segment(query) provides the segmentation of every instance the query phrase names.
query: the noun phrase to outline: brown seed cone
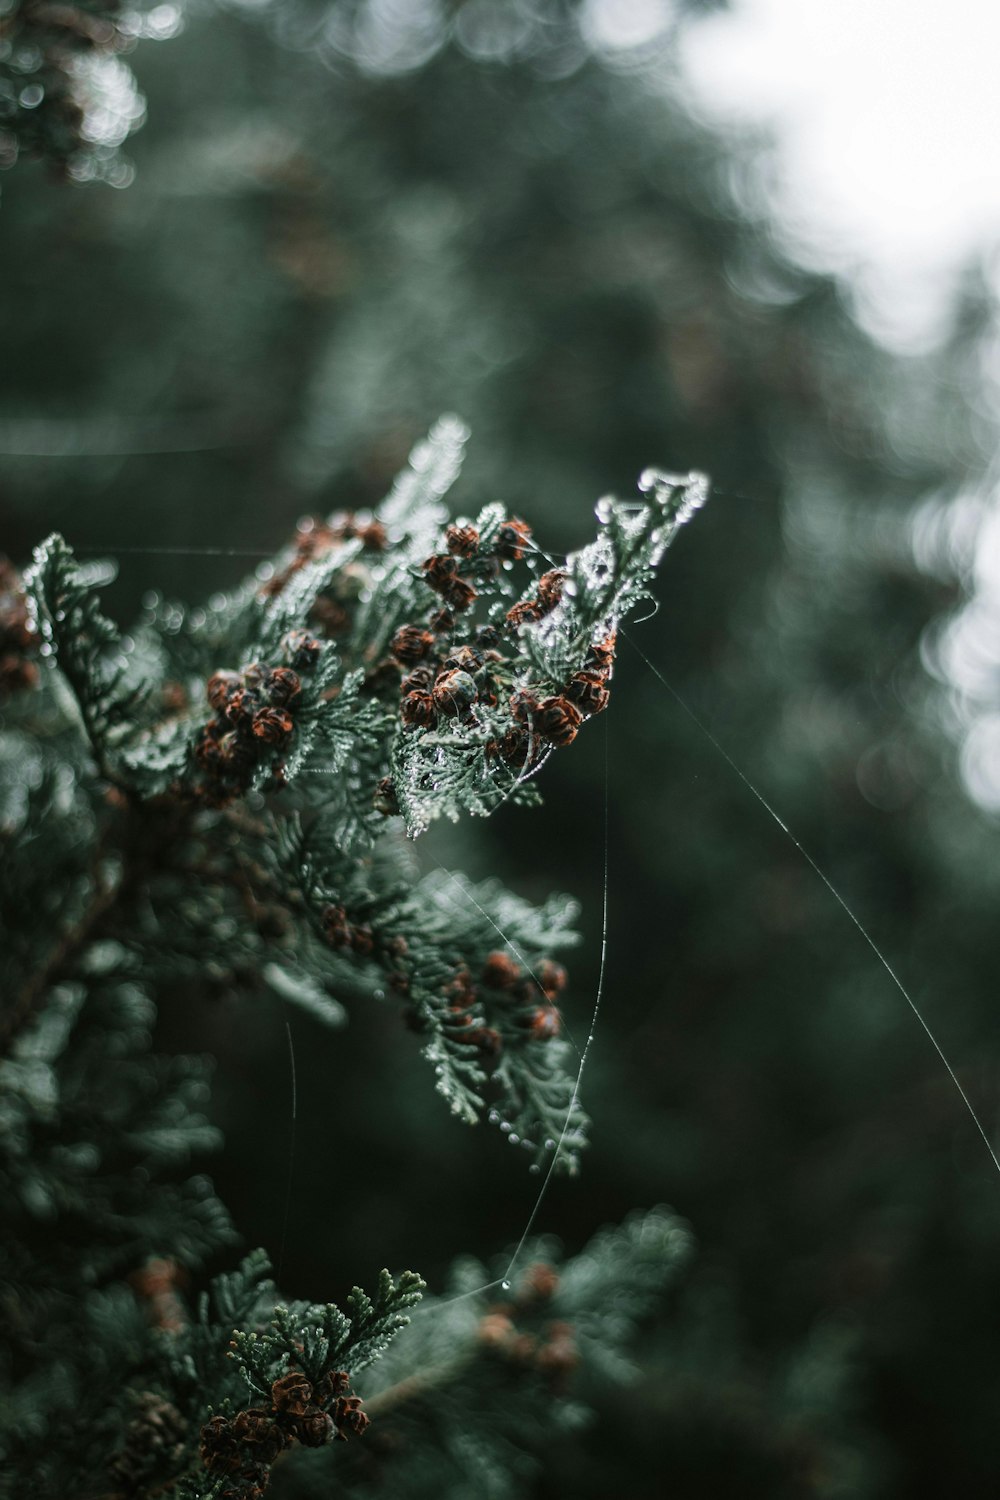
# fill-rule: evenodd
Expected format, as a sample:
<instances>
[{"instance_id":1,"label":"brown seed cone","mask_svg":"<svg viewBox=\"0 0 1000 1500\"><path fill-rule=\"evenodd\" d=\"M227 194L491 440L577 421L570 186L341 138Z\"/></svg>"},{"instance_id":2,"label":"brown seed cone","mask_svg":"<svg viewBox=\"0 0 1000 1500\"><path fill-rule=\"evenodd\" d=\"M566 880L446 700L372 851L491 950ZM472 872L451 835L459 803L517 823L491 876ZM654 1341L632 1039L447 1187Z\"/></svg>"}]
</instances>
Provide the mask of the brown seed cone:
<instances>
[{"instance_id":1,"label":"brown seed cone","mask_svg":"<svg viewBox=\"0 0 1000 1500\"><path fill-rule=\"evenodd\" d=\"M539 606L536 600L532 599L514 604L507 612L505 618L508 625L511 629L517 629L525 625L535 623L542 618L544 612Z\"/></svg>"},{"instance_id":2,"label":"brown seed cone","mask_svg":"<svg viewBox=\"0 0 1000 1500\"><path fill-rule=\"evenodd\" d=\"M559 1276L554 1267L545 1262L538 1262L529 1266L524 1273L519 1289L518 1300L527 1302L543 1300L547 1300L555 1294L559 1285Z\"/></svg>"},{"instance_id":3,"label":"brown seed cone","mask_svg":"<svg viewBox=\"0 0 1000 1500\"><path fill-rule=\"evenodd\" d=\"M449 582L446 588L441 591L448 605L452 610L461 611L469 607L479 595L473 585L464 579L457 577Z\"/></svg>"},{"instance_id":4,"label":"brown seed cone","mask_svg":"<svg viewBox=\"0 0 1000 1500\"><path fill-rule=\"evenodd\" d=\"M361 1409L361 1398L353 1396L340 1396L332 1406L330 1414L339 1439L346 1440L352 1436L361 1436L370 1424L370 1418Z\"/></svg>"},{"instance_id":5,"label":"brown seed cone","mask_svg":"<svg viewBox=\"0 0 1000 1500\"><path fill-rule=\"evenodd\" d=\"M541 1041L548 1041L560 1034L561 1028L561 1017L557 1007L547 1004L539 1007L534 1011L529 1021L528 1028L533 1039Z\"/></svg>"},{"instance_id":6,"label":"brown seed cone","mask_svg":"<svg viewBox=\"0 0 1000 1500\"><path fill-rule=\"evenodd\" d=\"M202 1427L200 1437L200 1455L206 1468L215 1473L236 1473L243 1464L243 1456L233 1433L231 1421L220 1415L215 1415Z\"/></svg>"},{"instance_id":7,"label":"brown seed cone","mask_svg":"<svg viewBox=\"0 0 1000 1500\"><path fill-rule=\"evenodd\" d=\"M277 1410L292 1417L299 1417L310 1408L312 1401L312 1384L303 1373L293 1371L276 1380L271 1387L272 1402Z\"/></svg>"},{"instance_id":8,"label":"brown seed cone","mask_svg":"<svg viewBox=\"0 0 1000 1500\"><path fill-rule=\"evenodd\" d=\"M316 1448L325 1445L333 1438L336 1431L335 1423L331 1415L314 1405L308 1407L304 1413L296 1417L292 1425L292 1431L304 1447Z\"/></svg>"},{"instance_id":9,"label":"brown seed cone","mask_svg":"<svg viewBox=\"0 0 1000 1500\"><path fill-rule=\"evenodd\" d=\"M518 561L523 557L525 548L530 541L531 529L522 519L512 517L499 528L494 543L494 549L498 557L505 560Z\"/></svg>"},{"instance_id":10,"label":"brown seed cone","mask_svg":"<svg viewBox=\"0 0 1000 1500\"><path fill-rule=\"evenodd\" d=\"M567 974L563 966L550 959L543 959L536 969L536 976L539 984L547 999L551 1001L556 995L565 989L567 981Z\"/></svg>"},{"instance_id":11,"label":"brown seed cone","mask_svg":"<svg viewBox=\"0 0 1000 1500\"><path fill-rule=\"evenodd\" d=\"M272 672L267 683L267 688L272 704L279 707L292 707L301 696L301 680L297 672L289 667L276 667Z\"/></svg>"},{"instance_id":12,"label":"brown seed cone","mask_svg":"<svg viewBox=\"0 0 1000 1500\"><path fill-rule=\"evenodd\" d=\"M476 684L467 671L456 669L442 673L436 680L432 692L434 706L442 713L450 717L457 717L469 711L476 700Z\"/></svg>"},{"instance_id":13,"label":"brown seed cone","mask_svg":"<svg viewBox=\"0 0 1000 1500\"><path fill-rule=\"evenodd\" d=\"M352 938L352 928L345 910L342 906L332 904L325 906L321 914L321 923L325 940L332 948L343 948L351 945Z\"/></svg>"},{"instance_id":14,"label":"brown seed cone","mask_svg":"<svg viewBox=\"0 0 1000 1500\"><path fill-rule=\"evenodd\" d=\"M350 1386L350 1377L348 1372L330 1370L324 1374L315 1386L313 1396L316 1404L325 1408L333 1398L347 1393Z\"/></svg>"},{"instance_id":15,"label":"brown seed cone","mask_svg":"<svg viewBox=\"0 0 1000 1500\"><path fill-rule=\"evenodd\" d=\"M232 1432L237 1441L253 1448L255 1462L271 1465L284 1449L290 1445L290 1437L274 1419L272 1410L264 1408L248 1408L238 1413L232 1423Z\"/></svg>"},{"instance_id":16,"label":"brown seed cone","mask_svg":"<svg viewBox=\"0 0 1000 1500\"><path fill-rule=\"evenodd\" d=\"M445 535L448 552L452 555L467 558L474 556L478 548L480 540L478 530L472 525L461 526L453 524L447 527Z\"/></svg>"},{"instance_id":17,"label":"brown seed cone","mask_svg":"<svg viewBox=\"0 0 1000 1500\"><path fill-rule=\"evenodd\" d=\"M509 954L501 950L497 950L488 954L481 973L481 982L489 988L497 990L510 990L522 977L522 970Z\"/></svg>"},{"instance_id":18,"label":"brown seed cone","mask_svg":"<svg viewBox=\"0 0 1000 1500\"><path fill-rule=\"evenodd\" d=\"M510 1317L503 1311L494 1310L483 1316L477 1325L476 1336L479 1342L488 1347L503 1349L514 1335L514 1325Z\"/></svg>"},{"instance_id":19,"label":"brown seed cone","mask_svg":"<svg viewBox=\"0 0 1000 1500\"><path fill-rule=\"evenodd\" d=\"M461 670L470 674L476 672L483 664L483 654L470 645L464 644L451 650L443 659L441 665L441 671Z\"/></svg>"},{"instance_id":20,"label":"brown seed cone","mask_svg":"<svg viewBox=\"0 0 1000 1500\"><path fill-rule=\"evenodd\" d=\"M588 656L586 664L586 669L594 669L607 674L613 664L616 646L616 632L612 633L602 641L592 643L588 650Z\"/></svg>"},{"instance_id":21,"label":"brown seed cone","mask_svg":"<svg viewBox=\"0 0 1000 1500\"><path fill-rule=\"evenodd\" d=\"M396 630L389 645L394 658L405 665L414 664L423 660L434 647L435 637L431 632L413 624L405 624Z\"/></svg>"},{"instance_id":22,"label":"brown seed cone","mask_svg":"<svg viewBox=\"0 0 1000 1500\"><path fill-rule=\"evenodd\" d=\"M242 685L240 674L232 671L217 671L208 680L206 688L206 695L209 703L216 713L224 713L229 697Z\"/></svg>"},{"instance_id":23,"label":"brown seed cone","mask_svg":"<svg viewBox=\"0 0 1000 1500\"><path fill-rule=\"evenodd\" d=\"M603 675L596 671L584 671L573 676L565 690L565 697L574 703L584 714L591 715L600 712L606 707L610 697Z\"/></svg>"},{"instance_id":24,"label":"brown seed cone","mask_svg":"<svg viewBox=\"0 0 1000 1500\"><path fill-rule=\"evenodd\" d=\"M582 713L569 699L559 696L545 698L539 705L536 722L539 733L553 744L563 746L572 742L582 721Z\"/></svg>"},{"instance_id":25,"label":"brown seed cone","mask_svg":"<svg viewBox=\"0 0 1000 1500\"><path fill-rule=\"evenodd\" d=\"M374 934L368 925L354 926L351 935L351 948L360 956L368 956L373 952L375 943Z\"/></svg>"},{"instance_id":26,"label":"brown seed cone","mask_svg":"<svg viewBox=\"0 0 1000 1500\"><path fill-rule=\"evenodd\" d=\"M446 554L433 554L425 560L422 566L425 581L430 588L443 595L452 581L457 577L458 563L455 558Z\"/></svg>"},{"instance_id":27,"label":"brown seed cone","mask_svg":"<svg viewBox=\"0 0 1000 1500\"><path fill-rule=\"evenodd\" d=\"M437 674L434 668L430 666L419 666L402 678L400 685L400 691L402 695L415 691L429 690Z\"/></svg>"},{"instance_id":28,"label":"brown seed cone","mask_svg":"<svg viewBox=\"0 0 1000 1500\"><path fill-rule=\"evenodd\" d=\"M435 722L436 714L434 700L428 691L415 691L409 693L403 698L400 709L400 714L404 723L427 728Z\"/></svg>"},{"instance_id":29,"label":"brown seed cone","mask_svg":"<svg viewBox=\"0 0 1000 1500\"><path fill-rule=\"evenodd\" d=\"M144 1475L149 1474L151 1463L160 1472L174 1471L185 1461L187 1450L187 1423L175 1406L157 1393L143 1391L135 1399L135 1414L128 1424L123 1450L115 1456L110 1465L111 1477L125 1489L140 1486Z\"/></svg>"},{"instance_id":30,"label":"brown seed cone","mask_svg":"<svg viewBox=\"0 0 1000 1500\"><path fill-rule=\"evenodd\" d=\"M229 693L222 712L227 722L236 727L249 723L257 711L264 706L259 692L241 684Z\"/></svg>"},{"instance_id":31,"label":"brown seed cone","mask_svg":"<svg viewBox=\"0 0 1000 1500\"><path fill-rule=\"evenodd\" d=\"M558 569L554 569L545 573L539 578L536 591L539 605L548 613L555 608L562 598L567 577L566 573Z\"/></svg>"},{"instance_id":32,"label":"brown seed cone","mask_svg":"<svg viewBox=\"0 0 1000 1500\"><path fill-rule=\"evenodd\" d=\"M290 736L294 728L294 722L291 716L286 710L278 708L262 708L255 712L252 723L252 730L255 737L270 745L280 745Z\"/></svg>"},{"instance_id":33,"label":"brown seed cone","mask_svg":"<svg viewBox=\"0 0 1000 1500\"><path fill-rule=\"evenodd\" d=\"M317 663L321 650L320 642L305 630L297 629L289 632L282 641L283 649L292 667L299 671L312 669Z\"/></svg>"}]
</instances>

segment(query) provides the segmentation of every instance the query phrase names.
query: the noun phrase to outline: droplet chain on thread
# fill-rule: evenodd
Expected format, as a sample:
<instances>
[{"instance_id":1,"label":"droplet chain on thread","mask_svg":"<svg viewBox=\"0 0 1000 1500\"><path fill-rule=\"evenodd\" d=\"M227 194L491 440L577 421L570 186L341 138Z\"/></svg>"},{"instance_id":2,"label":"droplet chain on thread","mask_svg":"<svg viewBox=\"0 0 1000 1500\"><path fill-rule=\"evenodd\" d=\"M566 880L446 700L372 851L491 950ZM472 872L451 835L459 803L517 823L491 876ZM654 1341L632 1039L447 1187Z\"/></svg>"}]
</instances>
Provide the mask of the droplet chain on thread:
<instances>
[{"instance_id":1,"label":"droplet chain on thread","mask_svg":"<svg viewBox=\"0 0 1000 1500\"><path fill-rule=\"evenodd\" d=\"M841 893L777 812L708 728L631 637L623 630L623 637L721 756L746 788L782 831L816 875L858 932L907 1004L938 1056L977 1130L1000 1177L1000 1159L967 1093L922 1012L877 944Z\"/></svg>"}]
</instances>

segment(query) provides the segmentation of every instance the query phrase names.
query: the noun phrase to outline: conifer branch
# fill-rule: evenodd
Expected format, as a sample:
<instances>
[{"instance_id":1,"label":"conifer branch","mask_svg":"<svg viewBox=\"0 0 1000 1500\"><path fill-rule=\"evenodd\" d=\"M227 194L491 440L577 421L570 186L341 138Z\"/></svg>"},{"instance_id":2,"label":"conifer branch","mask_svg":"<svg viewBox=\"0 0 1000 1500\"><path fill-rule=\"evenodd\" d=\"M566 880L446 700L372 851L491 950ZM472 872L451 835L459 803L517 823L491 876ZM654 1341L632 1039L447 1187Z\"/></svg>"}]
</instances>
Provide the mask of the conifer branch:
<instances>
[{"instance_id":1,"label":"conifer branch","mask_svg":"<svg viewBox=\"0 0 1000 1500\"><path fill-rule=\"evenodd\" d=\"M205 1179L173 1180L182 1163L217 1139L203 1112L207 1072L201 1059L154 1057L149 1040L156 1004L180 985L270 990L330 1025L343 1025L350 1004L394 996L452 1113L496 1126L542 1163L576 1171L588 1125L577 1096L577 1059L561 1032L569 976L553 955L576 942L574 902L558 895L534 906L491 880L474 884L455 871L422 871L413 843L436 816L488 815L508 801L534 801L538 772L608 705L618 620L643 597L660 556L700 492L697 479L651 481L635 506L605 505L598 539L560 567L543 566L526 522L489 503L471 519L448 520L442 497L458 472L466 431L447 418L416 451L381 509L306 521L273 565L200 613L156 602L126 636L97 603L111 567L82 565L58 535L41 544L22 585L9 573L0 605L10 709L0 760L12 773L0 810L0 882L12 919L8 986L0 1022L0 1110L5 1126L0 1182L14 1245L11 1278L29 1267L34 1289L19 1308L18 1355L31 1367L42 1326L57 1327L64 1394L28 1389L0 1438L22 1463L19 1411L71 1402L79 1414L72 1440L129 1500L169 1492L184 1500L256 1500L283 1455L361 1436L370 1421L353 1383L374 1366L373 1410L398 1412L458 1396L496 1358L555 1394L571 1374L595 1317L581 1281L576 1334L558 1317L534 1331L521 1324L552 1294L544 1277L497 1306L483 1305L452 1349L420 1336L427 1356L402 1369L389 1356L424 1286L415 1274L382 1272L373 1295L355 1287L343 1306L279 1300L265 1256L257 1252L186 1308L184 1277L233 1235L224 1210ZM94 1347L124 1362L111 1406L95 1407ZM73 1445L52 1447L49 1467L65 1486ZM609 1248L608 1259L643 1261L635 1236ZM38 1224L56 1228L43 1251Z\"/></svg>"}]
</instances>

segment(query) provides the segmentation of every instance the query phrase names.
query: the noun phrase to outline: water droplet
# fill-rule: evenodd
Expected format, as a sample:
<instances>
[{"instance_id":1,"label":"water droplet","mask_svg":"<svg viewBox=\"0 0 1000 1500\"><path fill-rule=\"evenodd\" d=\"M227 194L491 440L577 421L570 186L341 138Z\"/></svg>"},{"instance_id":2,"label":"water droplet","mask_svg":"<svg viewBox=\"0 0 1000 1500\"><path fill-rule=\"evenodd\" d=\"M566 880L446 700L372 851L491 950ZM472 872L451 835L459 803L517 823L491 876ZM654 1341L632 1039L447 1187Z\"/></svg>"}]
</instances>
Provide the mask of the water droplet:
<instances>
[{"instance_id":1,"label":"water droplet","mask_svg":"<svg viewBox=\"0 0 1000 1500\"><path fill-rule=\"evenodd\" d=\"M373 998L377 1001L384 1001L386 997L384 989L376 988L373 992Z\"/></svg>"},{"instance_id":2,"label":"water droplet","mask_svg":"<svg viewBox=\"0 0 1000 1500\"><path fill-rule=\"evenodd\" d=\"M500 1121L500 1130L505 1133L511 1132L512 1126L508 1121Z\"/></svg>"},{"instance_id":3,"label":"water droplet","mask_svg":"<svg viewBox=\"0 0 1000 1500\"><path fill-rule=\"evenodd\" d=\"M499 1124L500 1118L499 1112L495 1108L491 1108L488 1113L488 1122L494 1125Z\"/></svg>"},{"instance_id":4,"label":"water droplet","mask_svg":"<svg viewBox=\"0 0 1000 1500\"><path fill-rule=\"evenodd\" d=\"M597 501L595 508L595 514L598 520L602 524L606 524L611 520L613 513L613 500L609 497L604 497Z\"/></svg>"},{"instance_id":5,"label":"water droplet","mask_svg":"<svg viewBox=\"0 0 1000 1500\"><path fill-rule=\"evenodd\" d=\"M509 1291L511 1288L511 1281L505 1277L501 1282L501 1288L505 1291Z\"/></svg>"},{"instance_id":6,"label":"water droplet","mask_svg":"<svg viewBox=\"0 0 1000 1500\"><path fill-rule=\"evenodd\" d=\"M541 1170L540 1166L537 1162L533 1163L529 1166L529 1172L533 1174L539 1174Z\"/></svg>"},{"instance_id":7,"label":"water droplet","mask_svg":"<svg viewBox=\"0 0 1000 1500\"><path fill-rule=\"evenodd\" d=\"M551 1151L556 1148L556 1141L551 1138L547 1138L544 1143L545 1150Z\"/></svg>"},{"instance_id":8,"label":"water droplet","mask_svg":"<svg viewBox=\"0 0 1000 1500\"><path fill-rule=\"evenodd\" d=\"M520 1138L516 1133L511 1133L508 1139L510 1144L516 1146L519 1142Z\"/></svg>"}]
</instances>

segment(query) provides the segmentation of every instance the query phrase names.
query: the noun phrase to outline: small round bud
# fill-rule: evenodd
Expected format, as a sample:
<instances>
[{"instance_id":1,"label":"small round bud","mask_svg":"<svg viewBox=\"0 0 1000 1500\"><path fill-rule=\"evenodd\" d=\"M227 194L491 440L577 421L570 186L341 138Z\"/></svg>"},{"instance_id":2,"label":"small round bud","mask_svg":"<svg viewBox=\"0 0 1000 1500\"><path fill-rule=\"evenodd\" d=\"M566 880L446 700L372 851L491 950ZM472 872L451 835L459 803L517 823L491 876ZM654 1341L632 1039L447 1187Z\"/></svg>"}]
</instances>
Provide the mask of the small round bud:
<instances>
[{"instance_id":1,"label":"small round bud","mask_svg":"<svg viewBox=\"0 0 1000 1500\"><path fill-rule=\"evenodd\" d=\"M528 1028L531 1035L535 1040L544 1041L550 1040L558 1035L561 1029L561 1017L557 1008L552 1005L546 1004L537 1008L529 1019Z\"/></svg>"},{"instance_id":2,"label":"small round bud","mask_svg":"<svg viewBox=\"0 0 1000 1500\"><path fill-rule=\"evenodd\" d=\"M532 530L524 521L517 518L511 518L499 528L494 542L494 546L497 556L505 560L518 561L523 557L525 549L530 540Z\"/></svg>"},{"instance_id":3,"label":"small round bud","mask_svg":"<svg viewBox=\"0 0 1000 1500\"><path fill-rule=\"evenodd\" d=\"M448 552L452 555L467 558L474 556L479 546L479 533L475 527L469 524L460 526L454 524L447 527L445 535Z\"/></svg>"},{"instance_id":4,"label":"small round bud","mask_svg":"<svg viewBox=\"0 0 1000 1500\"><path fill-rule=\"evenodd\" d=\"M449 585L456 578L458 570L458 563L455 558L446 554L434 554L427 558L422 565L425 581L435 592L445 593Z\"/></svg>"},{"instance_id":5,"label":"small round bud","mask_svg":"<svg viewBox=\"0 0 1000 1500\"><path fill-rule=\"evenodd\" d=\"M326 1444L332 1439L336 1431L335 1425L331 1416L319 1407L311 1406L301 1415L296 1418L293 1428L294 1434L305 1447L317 1448Z\"/></svg>"},{"instance_id":6,"label":"small round bud","mask_svg":"<svg viewBox=\"0 0 1000 1500\"><path fill-rule=\"evenodd\" d=\"M300 629L291 631L284 637L283 649L292 667L299 671L312 669L318 661L321 649L320 642L306 631Z\"/></svg>"},{"instance_id":7,"label":"small round bud","mask_svg":"<svg viewBox=\"0 0 1000 1500\"><path fill-rule=\"evenodd\" d=\"M262 708L253 715L252 729L255 737L270 745L280 745L290 736L294 728L294 722L291 716L286 710L277 708Z\"/></svg>"},{"instance_id":8,"label":"small round bud","mask_svg":"<svg viewBox=\"0 0 1000 1500\"><path fill-rule=\"evenodd\" d=\"M556 745L566 745L572 742L582 721L582 714L575 704L565 697L555 696L544 699L538 706L536 725L539 732L544 738Z\"/></svg>"},{"instance_id":9,"label":"small round bud","mask_svg":"<svg viewBox=\"0 0 1000 1500\"><path fill-rule=\"evenodd\" d=\"M206 691L208 702L216 713L224 712L228 699L241 685L241 679L238 673L230 671L217 671L208 680Z\"/></svg>"},{"instance_id":10,"label":"small round bud","mask_svg":"<svg viewBox=\"0 0 1000 1500\"><path fill-rule=\"evenodd\" d=\"M497 950L488 954L481 973L481 982L489 988L496 990L510 990L522 979L522 970L509 954L501 950Z\"/></svg>"},{"instance_id":11,"label":"small round bud","mask_svg":"<svg viewBox=\"0 0 1000 1500\"><path fill-rule=\"evenodd\" d=\"M304 1373L293 1371L273 1382L271 1389L271 1396L274 1407L280 1412L293 1416L301 1416L310 1406L312 1399L312 1385Z\"/></svg>"},{"instance_id":12,"label":"small round bud","mask_svg":"<svg viewBox=\"0 0 1000 1500\"><path fill-rule=\"evenodd\" d=\"M565 697L577 705L582 714L591 715L600 712L606 707L610 696L603 674L593 670L587 670L574 675L565 689Z\"/></svg>"},{"instance_id":13,"label":"small round bud","mask_svg":"<svg viewBox=\"0 0 1000 1500\"><path fill-rule=\"evenodd\" d=\"M476 686L474 680L467 672L457 669L444 673L436 679L433 690L433 703L439 711L450 717L456 717L468 712L476 700Z\"/></svg>"},{"instance_id":14,"label":"small round bud","mask_svg":"<svg viewBox=\"0 0 1000 1500\"><path fill-rule=\"evenodd\" d=\"M401 717L404 723L414 726L427 727L433 724L436 718L435 703L430 693L426 691L412 691L403 698L400 709Z\"/></svg>"},{"instance_id":15,"label":"small round bud","mask_svg":"<svg viewBox=\"0 0 1000 1500\"><path fill-rule=\"evenodd\" d=\"M297 673L289 667L277 667L271 673L267 686L272 704L281 707L292 707L301 695L301 681Z\"/></svg>"},{"instance_id":16,"label":"small round bud","mask_svg":"<svg viewBox=\"0 0 1000 1500\"><path fill-rule=\"evenodd\" d=\"M405 665L414 664L424 659L434 647L434 635L430 632L410 623L398 628L391 639L390 648L396 659Z\"/></svg>"}]
</instances>

